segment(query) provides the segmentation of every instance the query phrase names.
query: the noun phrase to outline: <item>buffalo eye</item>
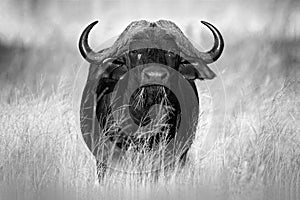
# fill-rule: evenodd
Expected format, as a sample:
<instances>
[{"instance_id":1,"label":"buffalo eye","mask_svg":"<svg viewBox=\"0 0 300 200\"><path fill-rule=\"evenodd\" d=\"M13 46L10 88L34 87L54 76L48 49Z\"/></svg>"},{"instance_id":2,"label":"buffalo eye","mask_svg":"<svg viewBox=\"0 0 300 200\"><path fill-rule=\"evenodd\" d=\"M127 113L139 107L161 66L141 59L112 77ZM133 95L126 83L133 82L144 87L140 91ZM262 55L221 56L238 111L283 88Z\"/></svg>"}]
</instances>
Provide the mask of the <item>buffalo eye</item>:
<instances>
[{"instance_id":1,"label":"buffalo eye","mask_svg":"<svg viewBox=\"0 0 300 200\"><path fill-rule=\"evenodd\" d=\"M131 60L135 65L137 61L140 60L142 55L141 52L140 52L137 50L133 50L129 52L129 55Z\"/></svg>"},{"instance_id":2,"label":"buffalo eye","mask_svg":"<svg viewBox=\"0 0 300 200\"><path fill-rule=\"evenodd\" d=\"M137 50L133 50L129 52L129 54L132 58L136 58L138 54L138 51Z\"/></svg>"},{"instance_id":3,"label":"buffalo eye","mask_svg":"<svg viewBox=\"0 0 300 200\"><path fill-rule=\"evenodd\" d=\"M174 53L174 51L168 50L170 51L165 51L165 60L167 65L171 67L176 69L177 71L178 67L178 66L180 62L178 54Z\"/></svg>"},{"instance_id":4,"label":"buffalo eye","mask_svg":"<svg viewBox=\"0 0 300 200\"><path fill-rule=\"evenodd\" d=\"M165 56L170 58L174 58L176 55L174 52L169 50L169 52L168 50L165 54Z\"/></svg>"}]
</instances>

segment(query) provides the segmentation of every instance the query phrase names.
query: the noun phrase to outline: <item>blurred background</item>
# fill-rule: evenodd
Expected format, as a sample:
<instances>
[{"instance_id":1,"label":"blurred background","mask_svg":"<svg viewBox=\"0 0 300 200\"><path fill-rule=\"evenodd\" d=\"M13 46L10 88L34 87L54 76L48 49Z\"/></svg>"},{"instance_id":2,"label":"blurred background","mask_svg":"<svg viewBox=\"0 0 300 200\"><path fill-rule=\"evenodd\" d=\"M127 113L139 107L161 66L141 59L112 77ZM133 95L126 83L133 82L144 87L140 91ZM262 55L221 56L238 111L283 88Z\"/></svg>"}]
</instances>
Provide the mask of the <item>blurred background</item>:
<instances>
[{"instance_id":1,"label":"blurred background","mask_svg":"<svg viewBox=\"0 0 300 200\"><path fill-rule=\"evenodd\" d=\"M297 80L300 74L300 1L294 0L239 1L229 0L218 1L194 0L185 1L175 0L104 0L100 1L84 0L1 0L0 7L0 88L21 87L25 85L29 88L34 88L41 84L41 79L43 79L42 87L46 90L56 87L61 76L71 80L75 78L76 74L80 67L88 71L88 64L82 59L77 46L80 34L87 25L96 20L100 21L90 34L90 44L95 50L99 50L107 40L109 45L114 41L110 38L115 37L123 31L130 22L142 19L153 21L161 19L167 19L176 23L186 35L203 51L210 49L213 43L213 38L210 31L199 21L204 20L215 25L223 34L225 42L225 49L223 54L217 62L211 66L216 72L226 91L226 97L229 107L234 107L237 98L253 96L253 94L272 93L291 80ZM87 79L82 75L82 80Z\"/></svg>"}]
</instances>

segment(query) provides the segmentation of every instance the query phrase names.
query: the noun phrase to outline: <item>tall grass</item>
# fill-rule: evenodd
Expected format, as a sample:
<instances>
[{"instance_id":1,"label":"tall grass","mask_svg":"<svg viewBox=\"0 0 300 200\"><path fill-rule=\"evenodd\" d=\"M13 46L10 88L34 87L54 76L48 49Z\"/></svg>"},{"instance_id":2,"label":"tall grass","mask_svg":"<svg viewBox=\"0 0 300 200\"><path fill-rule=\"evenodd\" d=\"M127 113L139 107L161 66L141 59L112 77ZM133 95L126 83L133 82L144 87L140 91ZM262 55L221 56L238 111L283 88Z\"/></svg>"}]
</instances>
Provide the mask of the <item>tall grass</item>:
<instances>
[{"instance_id":1,"label":"tall grass","mask_svg":"<svg viewBox=\"0 0 300 200\"><path fill-rule=\"evenodd\" d=\"M9 101L1 101L0 108L0 189L1 199L55 199L64 198L89 199L219 199L300 199L300 160L299 111L300 97L295 88L300 82L290 82L277 92L275 96L266 100L263 104L264 109L259 111L247 110L236 112L227 118L225 134L217 140L212 150L199 159L199 153L201 149L201 137L197 137L194 145L189 155L187 164L182 169L173 171L168 174L160 173L158 179L154 179L151 174L134 175L118 171L109 173L100 185L96 184L95 160L85 145L71 105L71 96L68 89L58 89L47 97L40 95L21 94L17 89L13 91ZM244 104L254 104L249 100L244 100ZM201 126L196 134L201 136Z\"/></svg>"}]
</instances>

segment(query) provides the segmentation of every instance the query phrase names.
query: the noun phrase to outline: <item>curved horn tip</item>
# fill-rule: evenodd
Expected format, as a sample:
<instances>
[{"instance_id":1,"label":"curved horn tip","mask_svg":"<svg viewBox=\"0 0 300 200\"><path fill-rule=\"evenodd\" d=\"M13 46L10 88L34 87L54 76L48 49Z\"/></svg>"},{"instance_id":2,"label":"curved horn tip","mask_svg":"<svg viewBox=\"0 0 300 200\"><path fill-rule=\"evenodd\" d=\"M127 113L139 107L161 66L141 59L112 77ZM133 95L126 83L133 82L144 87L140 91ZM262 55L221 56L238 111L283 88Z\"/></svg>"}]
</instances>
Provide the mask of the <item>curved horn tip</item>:
<instances>
[{"instance_id":1,"label":"curved horn tip","mask_svg":"<svg viewBox=\"0 0 300 200\"><path fill-rule=\"evenodd\" d=\"M202 20L200 22L203 24L208 25L212 25L210 23Z\"/></svg>"},{"instance_id":2,"label":"curved horn tip","mask_svg":"<svg viewBox=\"0 0 300 200\"><path fill-rule=\"evenodd\" d=\"M219 34L219 31L214 27L215 26L210 23L205 21L201 21L201 23L208 27L210 30L216 30Z\"/></svg>"},{"instance_id":3,"label":"curved horn tip","mask_svg":"<svg viewBox=\"0 0 300 200\"><path fill-rule=\"evenodd\" d=\"M91 63L96 62L95 58L95 54L96 54L91 48L88 43L88 36L91 30L98 22L98 20L97 20L93 22L86 27L81 34L78 45L79 45L79 50L83 58L87 60L87 61Z\"/></svg>"},{"instance_id":4,"label":"curved horn tip","mask_svg":"<svg viewBox=\"0 0 300 200\"><path fill-rule=\"evenodd\" d=\"M208 58L204 59L206 63L207 64L211 63L217 60L221 55L223 51L224 47L224 40L221 33L219 31L216 27L208 22L204 21L201 21L202 25L203 24L211 30L214 36L215 42L213 47L210 51L206 52L205 52L204 56L208 56L206 57Z\"/></svg>"},{"instance_id":5,"label":"curved horn tip","mask_svg":"<svg viewBox=\"0 0 300 200\"><path fill-rule=\"evenodd\" d=\"M89 25L95 26L93 25L95 25L100 21L97 20L93 22Z\"/></svg>"}]
</instances>

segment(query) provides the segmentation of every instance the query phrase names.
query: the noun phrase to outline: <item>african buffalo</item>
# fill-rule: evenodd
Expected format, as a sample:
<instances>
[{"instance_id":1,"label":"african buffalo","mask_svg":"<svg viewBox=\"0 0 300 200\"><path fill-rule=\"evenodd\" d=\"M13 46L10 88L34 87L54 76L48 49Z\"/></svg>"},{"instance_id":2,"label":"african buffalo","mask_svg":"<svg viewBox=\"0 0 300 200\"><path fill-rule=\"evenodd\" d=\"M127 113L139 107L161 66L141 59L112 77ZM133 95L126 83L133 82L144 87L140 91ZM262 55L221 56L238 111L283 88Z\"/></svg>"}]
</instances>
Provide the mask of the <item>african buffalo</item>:
<instances>
[{"instance_id":1,"label":"african buffalo","mask_svg":"<svg viewBox=\"0 0 300 200\"><path fill-rule=\"evenodd\" d=\"M157 147L164 137L168 150L180 149L179 158L184 161L193 139L199 111L198 103L198 94L194 80L212 79L217 75L206 65L218 60L224 48L224 41L219 31L210 23L202 21L202 23L210 29L214 37L214 46L207 52L201 52L195 48L178 27L172 21L160 20L154 23L143 20L133 22L125 29L111 47L94 52L88 43L88 34L97 22L93 22L82 32L79 42L79 50L84 59L90 63L89 74L83 93L80 112L81 130L87 146L96 158L99 174L108 164L108 157L118 155L130 148L137 152L142 151L141 146L150 151ZM118 99L125 100L121 93L133 87L126 105L128 109L127 113L131 123L143 128L144 132L140 132L135 129L131 129L121 124L128 119L118 120L120 113L111 105ZM156 130L149 129L151 122L160 114L165 117L163 125ZM140 135L148 131L147 138ZM183 127L179 132L179 125ZM113 148L113 152L107 153ZM118 112L116 116L113 112Z\"/></svg>"}]
</instances>

